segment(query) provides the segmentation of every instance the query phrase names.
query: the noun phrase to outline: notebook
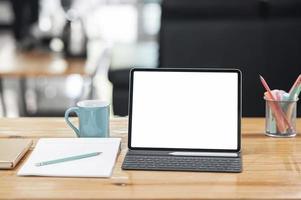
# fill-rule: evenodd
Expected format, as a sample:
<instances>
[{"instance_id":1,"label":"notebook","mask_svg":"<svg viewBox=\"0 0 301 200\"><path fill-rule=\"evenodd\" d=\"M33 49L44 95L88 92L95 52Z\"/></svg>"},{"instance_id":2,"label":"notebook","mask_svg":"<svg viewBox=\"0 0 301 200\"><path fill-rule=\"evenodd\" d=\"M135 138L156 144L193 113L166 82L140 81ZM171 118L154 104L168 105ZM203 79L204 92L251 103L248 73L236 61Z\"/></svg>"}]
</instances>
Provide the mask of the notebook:
<instances>
[{"instance_id":1,"label":"notebook","mask_svg":"<svg viewBox=\"0 0 301 200\"><path fill-rule=\"evenodd\" d=\"M19 161L25 154L28 151L32 144L32 140L30 139L0 139L0 169L11 169L15 167Z\"/></svg>"},{"instance_id":2,"label":"notebook","mask_svg":"<svg viewBox=\"0 0 301 200\"><path fill-rule=\"evenodd\" d=\"M47 138L39 140L34 150L27 161L17 173L18 176L47 176L70 177L110 177L120 148L121 138ZM83 154L87 154L92 152L102 152L99 156L95 156L87 158L53 164L42 166L36 166L36 163L68 157Z\"/></svg>"},{"instance_id":3,"label":"notebook","mask_svg":"<svg viewBox=\"0 0 301 200\"><path fill-rule=\"evenodd\" d=\"M242 172L241 145L241 130L240 126L241 116L241 72L236 69L181 69L163 68L149 69L135 68L131 70L130 78L128 146L128 151L123 162L122 169L127 170L159 170L182 171L228 172Z\"/></svg>"}]
</instances>

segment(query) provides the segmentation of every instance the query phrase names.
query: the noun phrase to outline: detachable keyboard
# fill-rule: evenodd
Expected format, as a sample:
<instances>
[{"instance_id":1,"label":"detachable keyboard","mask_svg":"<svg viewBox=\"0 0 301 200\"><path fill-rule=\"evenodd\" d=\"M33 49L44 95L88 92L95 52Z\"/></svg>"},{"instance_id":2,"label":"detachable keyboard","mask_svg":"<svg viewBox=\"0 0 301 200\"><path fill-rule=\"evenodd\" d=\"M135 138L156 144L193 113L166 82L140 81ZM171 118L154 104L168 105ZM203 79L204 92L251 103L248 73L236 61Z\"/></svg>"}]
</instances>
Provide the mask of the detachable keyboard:
<instances>
[{"instance_id":1,"label":"detachable keyboard","mask_svg":"<svg viewBox=\"0 0 301 200\"><path fill-rule=\"evenodd\" d=\"M135 155L127 154L122 165L122 169L129 170L155 170L178 171L192 171L215 172L242 172L242 166L241 157L210 157L188 156L183 156L161 155Z\"/></svg>"}]
</instances>

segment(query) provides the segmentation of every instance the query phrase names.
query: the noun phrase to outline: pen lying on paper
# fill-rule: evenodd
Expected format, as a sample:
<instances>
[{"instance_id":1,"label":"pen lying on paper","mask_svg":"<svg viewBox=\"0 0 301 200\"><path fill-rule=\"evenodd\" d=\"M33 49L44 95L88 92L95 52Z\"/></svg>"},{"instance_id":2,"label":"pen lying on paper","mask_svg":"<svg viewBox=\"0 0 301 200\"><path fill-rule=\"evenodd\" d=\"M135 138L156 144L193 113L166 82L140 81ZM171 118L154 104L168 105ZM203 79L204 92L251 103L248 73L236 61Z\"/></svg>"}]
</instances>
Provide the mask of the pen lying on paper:
<instances>
[{"instance_id":1,"label":"pen lying on paper","mask_svg":"<svg viewBox=\"0 0 301 200\"><path fill-rule=\"evenodd\" d=\"M41 166L53 164L64 162L71 161L75 160L82 159L86 158L100 155L103 152L94 152L92 153L84 154L73 156L63 158L52 160L40 162L35 164L35 166Z\"/></svg>"}]
</instances>

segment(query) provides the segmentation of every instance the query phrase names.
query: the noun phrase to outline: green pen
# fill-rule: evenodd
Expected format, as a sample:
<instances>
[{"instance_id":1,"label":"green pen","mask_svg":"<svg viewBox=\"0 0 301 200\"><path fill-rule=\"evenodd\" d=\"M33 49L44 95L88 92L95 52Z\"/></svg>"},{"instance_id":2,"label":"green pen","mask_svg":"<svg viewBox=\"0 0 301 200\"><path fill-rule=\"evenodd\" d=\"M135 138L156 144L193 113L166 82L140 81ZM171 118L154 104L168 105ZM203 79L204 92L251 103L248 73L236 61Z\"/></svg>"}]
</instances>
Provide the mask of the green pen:
<instances>
[{"instance_id":1,"label":"green pen","mask_svg":"<svg viewBox=\"0 0 301 200\"><path fill-rule=\"evenodd\" d=\"M295 82L291 88L289 92L289 100L296 100L298 97L301 90L301 74L300 74Z\"/></svg>"},{"instance_id":2,"label":"green pen","mask_svg":"<svg viewBox=\"0 0 301 200\"><path fill-rule=\"evenodd\" d=\"M52 160L40 162L35 164L35 166L41 166L53 164L65 162L72 161L80 159L82 159L86 158L100 155L103 152L94 152L92 153L84 154L73 156L63 158Z\"/></svg>"}]
</instances>

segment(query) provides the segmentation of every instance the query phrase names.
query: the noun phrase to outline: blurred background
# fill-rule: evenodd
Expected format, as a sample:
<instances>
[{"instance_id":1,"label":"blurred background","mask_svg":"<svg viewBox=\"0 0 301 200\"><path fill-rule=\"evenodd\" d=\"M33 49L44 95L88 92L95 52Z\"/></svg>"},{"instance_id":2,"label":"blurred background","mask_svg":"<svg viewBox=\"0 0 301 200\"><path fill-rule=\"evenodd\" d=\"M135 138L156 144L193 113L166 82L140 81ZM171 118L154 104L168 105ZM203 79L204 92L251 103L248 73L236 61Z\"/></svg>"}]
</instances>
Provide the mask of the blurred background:
<instances>
[{"instance_id":1,"label":"blurred background","mask_svg":"<svg viewBox=\"0 0 301 200\"><path fill-rule=\"evenodd\" d=\"M100 99L112 102L112 85L108 79L108 71L137 66L142 67L156 67L158 60L158 46L157 37L160 25L161 8L160 1L154 0L65 0L0 0L0 51L1 107L0 112L1 116L13 117L22 116L63 116L65 109L74 105L77 101L85 99Z\"/></svg>"},{"instance_id":2,"label":"blurred background","mask_svg":"<svg viewBox=\"0 0 301 200\"><path fill-rule=\"evenodd\" d=\"M129 72L131 67L216 68L239 68L243 73L243 116L255 117L264 115L263 89L258 78L259 74L263 75L273 89L288 90L301 72L301 0L153 0L0 0L0 116L10 117L27 116L63 116L66 109L85 99L99 99L111 102L113 115L125 117L128 113L128 94ZM301 109L299 105L298 111L299 117Z\"/></svg>"}]
</instances>

